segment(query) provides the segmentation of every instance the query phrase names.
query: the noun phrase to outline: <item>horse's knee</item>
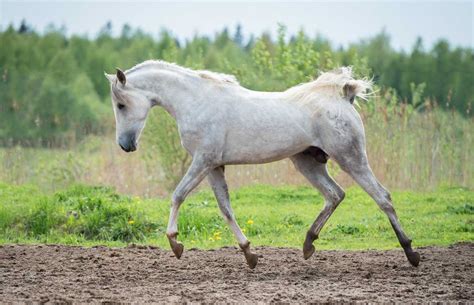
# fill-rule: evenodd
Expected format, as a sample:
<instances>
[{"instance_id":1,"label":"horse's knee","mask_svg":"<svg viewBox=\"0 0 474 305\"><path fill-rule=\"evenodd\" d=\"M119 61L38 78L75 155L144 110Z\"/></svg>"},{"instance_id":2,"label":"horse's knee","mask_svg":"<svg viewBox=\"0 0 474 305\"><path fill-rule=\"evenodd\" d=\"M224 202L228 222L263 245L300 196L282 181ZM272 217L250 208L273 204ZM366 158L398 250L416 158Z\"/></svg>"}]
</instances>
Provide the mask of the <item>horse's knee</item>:
<instances>
[{"instance_id":1,"label":"horse's knee","mask_svg":"<svg viewBox=\"0 0 474 305\"><path fill-rule=\"evenodd\" d=\"M381 191L376 201L379 206L384 212L388 212L390 213L394 212L394 209L392 203L391 195L389 191L382 187L381 190Z\"/></svg>"},{"instance_id":2,"label":"horse's knee","mask_svg":"<svg viewBox=\"0 0 474 305\"><path fill-rule=\"evenodd\" d=\"M172 196L172 203L173 205L177 205L179 206L184 200L184 195L183 195L180 193L175 191Z\"/></svg>"}]
</instances>

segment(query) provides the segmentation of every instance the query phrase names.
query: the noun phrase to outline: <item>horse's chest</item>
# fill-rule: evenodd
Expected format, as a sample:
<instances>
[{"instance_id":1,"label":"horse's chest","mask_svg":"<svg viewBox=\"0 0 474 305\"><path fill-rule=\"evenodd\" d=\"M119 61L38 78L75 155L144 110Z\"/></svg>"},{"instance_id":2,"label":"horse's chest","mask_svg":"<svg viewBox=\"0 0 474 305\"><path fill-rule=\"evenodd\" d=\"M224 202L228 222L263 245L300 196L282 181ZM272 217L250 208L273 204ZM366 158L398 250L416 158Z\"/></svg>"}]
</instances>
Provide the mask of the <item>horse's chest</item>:
<instances>
[{"instance_id":1,"label":"horse's chest","mask_svg":"<svg viewBox=\"0 0 474 305\"><path fill-rule=\"evenodd\" d=\"M178 128L179 133L181 141L181 145L191 154L195 151L199 141L198 140L200 137L199 133L195 130L187 128Z\"/></svg>"},{"instance_id":2,"label":"horse's chest","mask_svg":"<svg viewBox=\"0 0 474 305\"><path fill-rule=\"evenodd\" d=\"M204 150L215 151L217 146L221 146L224 132L223 126L216 128L215 124L194 122L191 122L194 124L187 124L183 126L179 126L178 129L180 136L182 145L188 152L192 154L199 149Z\"/></svg>"}]
</instances>

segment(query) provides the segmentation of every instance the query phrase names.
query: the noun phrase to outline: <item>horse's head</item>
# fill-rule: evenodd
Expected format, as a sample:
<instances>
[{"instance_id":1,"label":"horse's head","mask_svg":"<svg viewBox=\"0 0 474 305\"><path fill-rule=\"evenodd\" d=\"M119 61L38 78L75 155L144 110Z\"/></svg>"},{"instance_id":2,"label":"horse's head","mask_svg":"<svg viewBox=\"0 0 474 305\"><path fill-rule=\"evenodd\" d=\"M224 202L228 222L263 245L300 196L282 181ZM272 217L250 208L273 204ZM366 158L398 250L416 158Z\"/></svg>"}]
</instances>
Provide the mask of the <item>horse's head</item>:
<instances>
[{"instance_id":1,"label":"horse's head","mask_svg":"<svg viewBox=\"0 0 474 305\"><path fill-rule=\"evenodd\" d=\"M146 93L127 82L125 74L118 68L116 75L110 74L105 74L111 85L112 104L116 121L116 140L119 145L124 151L129 152L135 151L137 147L140 135L145 125L146 118L151 106L150 100L146 95Z\"/></svg>"}]
</instances>

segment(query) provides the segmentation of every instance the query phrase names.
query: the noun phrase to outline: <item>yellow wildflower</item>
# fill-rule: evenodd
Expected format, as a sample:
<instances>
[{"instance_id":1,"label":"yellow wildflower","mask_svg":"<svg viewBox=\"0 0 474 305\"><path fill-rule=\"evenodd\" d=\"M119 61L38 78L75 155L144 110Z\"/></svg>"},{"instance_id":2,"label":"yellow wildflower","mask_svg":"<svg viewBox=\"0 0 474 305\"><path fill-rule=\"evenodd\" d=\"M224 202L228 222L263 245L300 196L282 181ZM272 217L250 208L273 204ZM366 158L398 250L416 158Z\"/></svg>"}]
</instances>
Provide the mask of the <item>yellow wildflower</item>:
<instances>
[{"instance_id":1,"label":"yellow wildflower","mask_svg":"<svg viewBox=\"0 0 474 305\"><path fill-rule=\"evenodd\" d=\"M251 225L255 222L251 219L249 219L247 222L247 224Z\"/></svg>"},{"instance_id":2,"label":"yellow wildflower","mask_svg":"<svg viewBox=\"0 0 474 305\"><path fill-rule=\"evenodd\" d=\"M134 220L129 220L128 223L130 225L134 224Z\"/></svg>"},{"instance_id":3,"label":"yellow wildflower","mask_svg":"<svg viewBox=\"0 0 474 305\"><path fill-rule=\"evenodd\" d=\"M221 240L221 232L219 231L215 231L217 232L214 232L213 236L213 240Z\"/></svg>"}]
</instances>

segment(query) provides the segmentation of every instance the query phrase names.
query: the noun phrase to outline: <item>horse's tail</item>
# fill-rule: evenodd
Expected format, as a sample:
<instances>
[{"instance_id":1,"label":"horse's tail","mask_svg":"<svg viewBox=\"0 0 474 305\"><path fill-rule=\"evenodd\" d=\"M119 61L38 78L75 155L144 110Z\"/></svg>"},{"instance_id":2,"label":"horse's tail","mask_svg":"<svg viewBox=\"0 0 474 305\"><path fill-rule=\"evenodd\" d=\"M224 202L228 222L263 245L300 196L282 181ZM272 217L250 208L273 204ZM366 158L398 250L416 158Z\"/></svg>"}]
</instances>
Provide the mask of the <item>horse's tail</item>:
<instances>
[{"instance_id":1,"label":"horse's tail","mask_svg":"<svg viewBox=\"0 0 474 305\"><path fill-rule=\"evenodd\" d=\"M356 96L366 101L372 93L372 81L366 78L362 79L354 79L351 67L341 67L341 68L331 71L323 73L314 81L298 85L287 90L288 97L298 103L309 106L324 97L331 98L338 96L342 97L352 103L353 103Z\"/></svg>"},{"instance_id":2,"label":"horse's tail","mask_svg":"<svg viewBox=\"0 0 474 305\"><path fill-rule=\"evenodd\" d=\"M343 67L341 73L348 79L344 83L343 88L342 86L343 97L347 99L351 104L354 103L355 97L358 97L364 100L367 100L369 96L373 93L372 88L373 85L372 80L366 79L355 79L352 77L352 73L351 69L347 67Z\"/></svg>"}]
</instances>

